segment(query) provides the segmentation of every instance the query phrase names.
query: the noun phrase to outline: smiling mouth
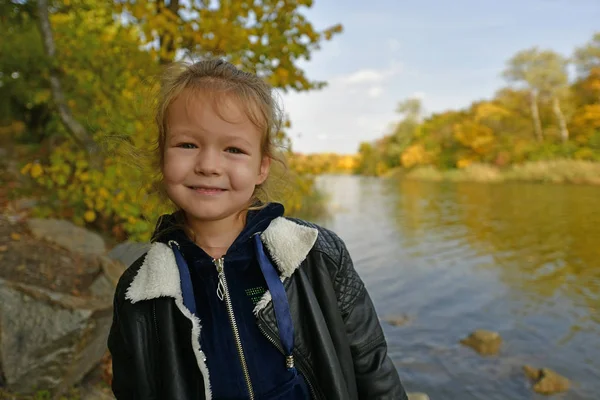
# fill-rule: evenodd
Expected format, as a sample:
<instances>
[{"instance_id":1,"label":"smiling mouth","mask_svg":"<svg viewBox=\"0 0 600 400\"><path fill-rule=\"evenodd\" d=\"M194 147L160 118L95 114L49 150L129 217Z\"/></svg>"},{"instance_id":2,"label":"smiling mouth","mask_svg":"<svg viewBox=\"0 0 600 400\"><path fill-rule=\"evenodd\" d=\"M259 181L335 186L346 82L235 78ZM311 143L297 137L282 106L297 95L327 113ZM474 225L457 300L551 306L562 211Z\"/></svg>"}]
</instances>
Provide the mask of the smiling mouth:
<instances>
[{"instance_id":1,"label":"smiling mouth","mask_svg":"<svg viewBox=\"0 0 600 400\"><path fill-rule=\"evenodd\" d=\"M223 189L214 187L194 186L188 186L188 188L202 194L217 194L222 193L226 191L226 189Z\"/></svg>"}]
</instances>

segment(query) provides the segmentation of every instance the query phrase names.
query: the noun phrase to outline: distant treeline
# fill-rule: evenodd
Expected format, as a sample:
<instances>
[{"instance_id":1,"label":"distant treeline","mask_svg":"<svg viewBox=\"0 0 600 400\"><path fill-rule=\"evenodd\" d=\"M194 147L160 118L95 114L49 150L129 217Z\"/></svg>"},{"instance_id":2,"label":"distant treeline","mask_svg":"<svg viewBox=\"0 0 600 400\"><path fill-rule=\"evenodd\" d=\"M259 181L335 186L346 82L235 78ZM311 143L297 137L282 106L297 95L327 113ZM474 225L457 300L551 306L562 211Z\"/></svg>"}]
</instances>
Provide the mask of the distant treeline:
<instances>
[{"instance_id":1,"label":"distant treeline","mask_svg":"<svg viewBox=\"0 0 600 400\"><path fill-rule=\"evenodd\" d=\"M507 63L503 75L510 85L498 91L492 99L472 103L468 108L437 113L424 117L423 105L418 98L403 100L396 108L402 119L394 124L390 132L374 143L361 143L354 173L369 175L382 175L393 169L410 169L421 166L430 166L441 170L467 167L472 164L489 164L500 168L529 161L564 159L600 161L600 31L586 44L576 49L570 57L536 47L518 52ZM567 70L570 65L574 65L577 73L574 81L569 81Z\"/></svg>"}]
</instances>

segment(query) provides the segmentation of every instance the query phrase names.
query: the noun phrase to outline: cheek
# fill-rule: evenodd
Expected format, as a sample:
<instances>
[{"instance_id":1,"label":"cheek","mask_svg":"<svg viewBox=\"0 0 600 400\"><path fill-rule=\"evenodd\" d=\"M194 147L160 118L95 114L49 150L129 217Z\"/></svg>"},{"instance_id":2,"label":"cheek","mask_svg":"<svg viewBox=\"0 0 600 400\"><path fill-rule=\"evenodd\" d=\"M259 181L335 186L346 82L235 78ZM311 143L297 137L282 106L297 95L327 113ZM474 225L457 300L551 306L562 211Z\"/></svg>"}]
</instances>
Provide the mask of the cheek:
<instances>
[{"instance_id":1,"label":"cheek","mask_svg":"<svg viewBox=\"0 0 600 400\"><path fill-rule=\"evenodd\" d=\"M185 177L189 169L188 162L182 157L178 157L170 156L168 151L164 159L164 163L162 171L166 183L178 183L182 181Z\"/></svg>"},{"instance_id":2,"label":"cheek","mask_svg":"<svg viewBox=\"0 0 600 400\"><path fill-rule=\"evenodd\" d=\"M259 172L259 166L257 166L255 162L249 162L242 165L237 165L233 168L232 168L230 176L231 184L239 189L247 189L251 187L253 188L257 179Z\"/></svg>"}]
</instances>

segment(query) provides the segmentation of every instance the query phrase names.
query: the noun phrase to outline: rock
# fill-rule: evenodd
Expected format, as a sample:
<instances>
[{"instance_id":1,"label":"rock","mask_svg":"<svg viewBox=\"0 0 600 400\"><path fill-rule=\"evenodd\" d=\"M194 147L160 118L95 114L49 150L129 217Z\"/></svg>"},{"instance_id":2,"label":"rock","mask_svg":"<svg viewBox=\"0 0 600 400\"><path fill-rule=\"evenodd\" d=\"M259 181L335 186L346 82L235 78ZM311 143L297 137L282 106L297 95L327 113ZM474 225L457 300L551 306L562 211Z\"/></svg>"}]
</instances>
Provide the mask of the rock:
<instances>
[{"instance_id":1,"label":"rock","mask_svg":"<svg viewBox=\"0 0 600 400\"><path fill-rule=\"evenodd\" d=\"M476 330L467 337L461 340L460 343L464 345L468 346L472 348L479 353L483 355L493 355L497 354L500 348L502 342L502 338L500 337L499 333L491 331L483 330Z\"/></svg>"},{"instance_id":2,"label":"rock","mask_svg":"<svg viewBox=\"0 0 600 400\"><path fill-rule=\"evenodd\" d=\"M551 369L545 368L538 369L526 364L523 368L525 374L533 383L533 388L535 392L542 394L548 395L567 391L570 387L570 380L560 375Z\"/></svg>"},{"instance_id":3,"label":"rock","mask_svg":"<svg viewBox=\"0 0 600 400\"><path fill-rule=\"evenodd\" d=\"M114 400L115 398L110 389L91 386L86 386L81 388L81 399L90 400Z\"/></svg>"},{"instance_id":4,"label":"rock","mask_svg":"<svg viewBox=\"0 0 600 400\"><path fill-rule=\"evenodd\" d=\"M402 326L410 322L412 319L410 316L406 315L399 315L397 316L388 316L384 318L385 321L391 325L396 326Z\"/></svg>"},{"instance_id":5,"label":"rock","mask_svg":"<svg viewBox=\"0 0 600 400\"><path fill-rule=\"evenodd\" d=\"M429 396L427 395L428 394L415 392L416 393L407 393L408 400L430 400Z\"/></svg>"},{"instance_id":6,"label":"rock","mask_svg":"<svg viewBox=\"0 0 600 400\"><path fill-rule=\"evenodd\" d=\"M55 392L63 390L77 383L100 362L106 350L106 342L112 319L112 303L110 298L78 297L30 285L0 279L0 369L3 373L6 386L9 390L26 394L41 388Z\"/></svg>"},{"instance_id":7,"label":"rock","mask_svg":"<svg viewBox=\"0 0 600 400\"><path fill-rule=\"evenodd\" d=\"M114 247L107 255L110 258L118 261L126 267L128 267L141 256L147 252L150 248L150 244L146 243L128 242L124 242Z\"/></svg>"},{"instance_id":8,"label":"rock","mask_svg":"<svg viewBox=\"0 0 600 400\"><path fill-rule=\"evenodd\" d=\"M100 258L103 275L111 284L113 288L116 288L119 279L125 270L126 268L120 261L112 259L106 256Z\"/></svg>"},{"instance_id":9,"label":"rock","mask_svg":"<svg viewBox=\"0 0 600 400\"><path fill-rule=\"evenodd\" d=\"M106 274L100 274L92 283L89 288L92 295L98 298L107 299L113 298L116 285Z\"/></svg>"},{"instance_id":10,"label":"rock","mask_svg":"<svg viewBox=\"0 0 600 400\"><path fill-rule=\"evenodd\" d=\"M104 240L99 235L77 226L68 221L52 219L29 219L27 222L29 228L35 237L53 243L73 252L79 253L85 255L99 256L105 254L106 249Z\"/></svg>"},{"instance_id":11,"label":"rock","mask_svg":"<svg viewBox=\"0 0 600 400\"><path fill-rule=\"evenodd\" d=\"M29 210L35 208L39 202L35 199L26 198L22 198L17 200L16 199L14 206L17 212L18 211Z\"/></svg>"}]
</instances>

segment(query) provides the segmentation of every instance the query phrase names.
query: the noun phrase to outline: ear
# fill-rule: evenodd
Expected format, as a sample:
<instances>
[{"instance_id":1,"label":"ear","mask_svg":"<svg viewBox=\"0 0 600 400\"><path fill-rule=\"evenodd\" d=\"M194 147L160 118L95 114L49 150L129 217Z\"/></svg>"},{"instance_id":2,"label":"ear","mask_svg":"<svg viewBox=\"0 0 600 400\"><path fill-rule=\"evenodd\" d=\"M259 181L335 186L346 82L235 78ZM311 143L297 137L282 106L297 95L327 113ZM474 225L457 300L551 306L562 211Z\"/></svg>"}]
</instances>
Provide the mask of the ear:
<instances>
[{"instance_id":1,"label":"ear","mask_svg":"<svg viewBox=\"0 0 600 400\"><path fill-rule=\"evenodd\" d=\"M259 185L263 183L267 178L269 174L270 170L271 162L272 162L271 158L267 156L263 156L261 162L260 169L257 181L257 183L255 184Z\"/></svg>"}]
</instances>

